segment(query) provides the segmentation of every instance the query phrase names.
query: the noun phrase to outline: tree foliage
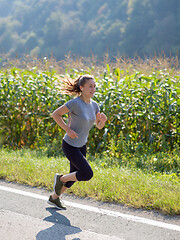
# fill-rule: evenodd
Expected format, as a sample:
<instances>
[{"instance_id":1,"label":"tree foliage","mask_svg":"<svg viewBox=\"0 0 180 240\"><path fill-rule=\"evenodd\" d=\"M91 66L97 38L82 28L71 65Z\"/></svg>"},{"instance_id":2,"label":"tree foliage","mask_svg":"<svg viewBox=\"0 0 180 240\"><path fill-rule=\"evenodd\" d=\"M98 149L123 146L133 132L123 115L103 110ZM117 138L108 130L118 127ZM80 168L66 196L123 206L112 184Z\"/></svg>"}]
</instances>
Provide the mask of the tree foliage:
<instances>
[{"instance_id":1,"label":"tree foliage","mask_svg":"<svg viewBox=\"0 0 180 240\"><path fill-rule=\"evenodd\" d=\"M163 52L167 55L176 55L180 47L180 2L177 0L110 0L107 1L103 0L96 1L80 0L75 1L71 0L53 0L49 1L45 0L14 0L5 1L6 0L0 0L0 51L11 56L23 54L27 54L41 56L50 56L51 54L59 60L64 58L64 55L70 52L75 55L83 56L96 55L101 58L107 50L111 57L121 54L128 56L133 56L137 54L142 57L152 55L156 52Z\"/></svg>"}]
</instances>

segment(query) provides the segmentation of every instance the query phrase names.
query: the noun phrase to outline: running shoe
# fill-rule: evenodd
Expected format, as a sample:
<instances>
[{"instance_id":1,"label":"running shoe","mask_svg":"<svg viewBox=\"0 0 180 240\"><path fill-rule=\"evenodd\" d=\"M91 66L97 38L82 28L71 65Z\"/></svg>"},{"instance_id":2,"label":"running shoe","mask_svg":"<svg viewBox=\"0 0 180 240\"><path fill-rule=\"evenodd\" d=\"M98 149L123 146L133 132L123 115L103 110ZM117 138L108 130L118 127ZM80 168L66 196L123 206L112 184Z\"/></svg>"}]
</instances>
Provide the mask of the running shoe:
<instances>
[{"instance_id":1,"label":"running shoe","mask_svg":"<svg viewBox=\"0 0 180 240\"><path fill-rule=\"evenodd\" d=\"M56 172L54 179L54 186L53 187L54 191L58 197L59 195L60 197L61 190L64 184L63 183L60 179L60 177L63 175L61 175L57 173Z\"/></svg>"},{"instance_id":2,"label":"running shoe","mask_svg":"<svg viewBox=\"0 0 180 240\"><path fill-rule=\"evenodd\" d=\"M56 208L66 210L66 208L62 203L59 198L59 196L57 199L53 199L51 195L50 194L49 200L47 202L51 205L55 206Z\"/></svg>"}]
</instances>

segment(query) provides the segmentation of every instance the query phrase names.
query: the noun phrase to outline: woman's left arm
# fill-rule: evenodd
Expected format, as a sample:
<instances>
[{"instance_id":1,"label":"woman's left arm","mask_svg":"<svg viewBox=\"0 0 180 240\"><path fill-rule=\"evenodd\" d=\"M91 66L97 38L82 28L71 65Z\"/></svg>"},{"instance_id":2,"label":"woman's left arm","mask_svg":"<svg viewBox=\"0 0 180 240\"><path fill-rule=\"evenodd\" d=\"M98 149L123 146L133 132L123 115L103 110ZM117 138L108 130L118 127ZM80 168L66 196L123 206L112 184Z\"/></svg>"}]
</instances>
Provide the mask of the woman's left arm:
<instances>
[{"instance_id":1,"label":"woman's left arm","mask_svg":"<svg viewBox=\"0 0 180 240\"><path fill-rule=\"evenodd\" d=\"M96 119L95 123L98 129L102 129L105 125L105 123L107 120L107 118L105 114L103 113L98 112L96 115Z\"/></svg>"}]
</instances>

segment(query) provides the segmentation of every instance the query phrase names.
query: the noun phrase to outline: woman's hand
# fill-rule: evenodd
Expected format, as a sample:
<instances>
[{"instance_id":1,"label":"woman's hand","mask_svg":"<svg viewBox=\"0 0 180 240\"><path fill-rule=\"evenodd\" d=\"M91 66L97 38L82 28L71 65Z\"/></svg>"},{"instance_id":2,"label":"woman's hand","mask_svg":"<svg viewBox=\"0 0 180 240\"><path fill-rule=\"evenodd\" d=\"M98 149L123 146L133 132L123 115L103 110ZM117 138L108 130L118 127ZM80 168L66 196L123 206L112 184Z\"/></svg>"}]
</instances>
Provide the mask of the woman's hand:
<instances>
[{"instance_id":1,"label":"woman's hand","mask_svg":"<svg viewBox=\"0 0 180 240\"><path fill-rule=\"evenodd\" d=\"M100 129L102 129L104 127L105 123L107 120L107 116L103 113L98 112L96 115L96 126Z\"/></svg>"},{"instance_id":2,"label":"woman's hand","mask_svg":"<svg viewBox=\"0 0 180 240\"><path fill-rule=\"evenodd\" d=\"M77 133L73 130L69 128L66 132L69 137L73 139L78 138L78 137Z\"/></svg>"},{"instance_id":3,"label":"woman's hand","mask_svg":"<svg viewBox=\"0 0 180 240\"><path fill-rule=\"evenodd\" d=\"M98 112L96 116L96 117L98 121L103 123L104 121L104 124L107 120L107 118L105 114L103 113Z\"/></svg>"}]
</instances>

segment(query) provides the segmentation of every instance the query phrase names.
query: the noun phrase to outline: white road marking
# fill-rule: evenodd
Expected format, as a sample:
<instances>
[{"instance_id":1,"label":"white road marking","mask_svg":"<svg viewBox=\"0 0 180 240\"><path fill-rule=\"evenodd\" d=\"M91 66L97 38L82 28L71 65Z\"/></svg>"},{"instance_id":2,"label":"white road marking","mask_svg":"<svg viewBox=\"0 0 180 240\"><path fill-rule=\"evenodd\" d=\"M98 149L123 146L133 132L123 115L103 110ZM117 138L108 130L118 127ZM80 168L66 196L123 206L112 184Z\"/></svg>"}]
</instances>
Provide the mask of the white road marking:
<instances>
[{"instance_id":1,"label":"white road marking","mask_svg":"<svg viewBox=\"0 0 180 240\"><path fill-rule=\"evenodd\" d=\"M65 205L70 206L76 208L82 209L86 211L89 211L106 215L115 217L119 217L124 219L145 224L151 225L157 227L173 230L178 231L180 231L180 226L159 221L149 219L136 216L122 213L114 211L104 209L90 206L88 205L80 204L72 202L67 201L63 201ZM47 201L49 197L41 195L29 192L16 189L8 187L0 186L0 190L5 191L30 197Z\"/></svg>"}]
</instances>

